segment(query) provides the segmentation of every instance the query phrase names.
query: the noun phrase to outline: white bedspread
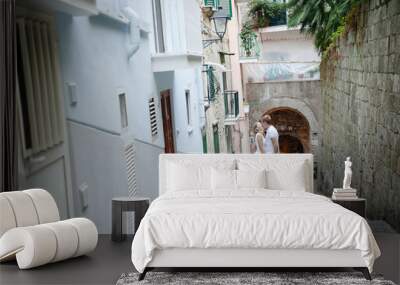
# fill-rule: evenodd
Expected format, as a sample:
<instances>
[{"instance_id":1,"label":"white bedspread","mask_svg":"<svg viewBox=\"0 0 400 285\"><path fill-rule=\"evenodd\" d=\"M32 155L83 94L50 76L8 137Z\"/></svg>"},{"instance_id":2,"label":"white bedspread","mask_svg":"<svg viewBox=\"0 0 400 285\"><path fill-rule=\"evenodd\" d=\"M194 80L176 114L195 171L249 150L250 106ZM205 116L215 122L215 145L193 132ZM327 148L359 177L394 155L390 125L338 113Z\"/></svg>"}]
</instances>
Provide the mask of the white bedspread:
<instances>
[{"instance_id":1,"label":"white bedspread","mask_svg":"<svg viewBox=\"0 0 400 285\"><path fill-rule=\"evenodd\" d=\"M380 251L373 236L370 228L365 219L354 213L332 202L328 198L310 193L295 191L279 191L250 189L246 191L220 192L214 193L191 191L173 192L165 194L154 201L142 221L134 238L132 246L132 261L137 270L141 273L151 260L155 249L176 248L245 248L338 249L359 249L367 266L371 272L374 261L380 255Z\"/></svg>"}]
</instances>

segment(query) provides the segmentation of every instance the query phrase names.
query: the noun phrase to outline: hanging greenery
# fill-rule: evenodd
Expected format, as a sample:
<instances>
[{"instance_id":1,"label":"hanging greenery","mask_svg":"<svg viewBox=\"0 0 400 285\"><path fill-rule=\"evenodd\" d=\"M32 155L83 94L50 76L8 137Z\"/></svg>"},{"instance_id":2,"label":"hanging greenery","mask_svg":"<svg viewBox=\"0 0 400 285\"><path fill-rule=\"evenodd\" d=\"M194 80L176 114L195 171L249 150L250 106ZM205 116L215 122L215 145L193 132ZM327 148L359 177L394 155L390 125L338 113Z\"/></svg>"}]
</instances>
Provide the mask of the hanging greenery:
<instances>
[{"instance_id":1,"label":"hanging greenery","mask_svg":"<svg viewBox=\"0 0 400 285\"><path fill-rule=\"evenodd\" d=\"M260 28L267 27L271 21L272 18L277 17L285 11L285 7L284 3L277 2L273 2L270 0L252 0L248 3L249 9L248 16L253 19L255 28Z\"/></svg>"},{"instance_id":2,"label":"hanging greenery","mask_svg":"<svg viewBox=\"0 0 400 285\"><path fill-rule=\"evenodd\" d=\"M314 36L315 40L315 45L321 54L322 54L335 43L336 39L340 37L345 30L345 27L349 17L347 17L355 7L365 0L289 0L287 6L289 10L289 26L298 26L299 24L302 32L306 31Z\"/></svg>"},{"instance_id":3,"label":"hanging greenery","mask_svg":"<svg viewBox=\"0 0 400 285\"><path fill-rule=\"evenodd\" d=\"M247 22L243 24L240 34L241 44L245 52L247 57L251 56L251 54L257 43L257 35L253 29L253 26L251 22Z\"/></svg>"}]
</instances>

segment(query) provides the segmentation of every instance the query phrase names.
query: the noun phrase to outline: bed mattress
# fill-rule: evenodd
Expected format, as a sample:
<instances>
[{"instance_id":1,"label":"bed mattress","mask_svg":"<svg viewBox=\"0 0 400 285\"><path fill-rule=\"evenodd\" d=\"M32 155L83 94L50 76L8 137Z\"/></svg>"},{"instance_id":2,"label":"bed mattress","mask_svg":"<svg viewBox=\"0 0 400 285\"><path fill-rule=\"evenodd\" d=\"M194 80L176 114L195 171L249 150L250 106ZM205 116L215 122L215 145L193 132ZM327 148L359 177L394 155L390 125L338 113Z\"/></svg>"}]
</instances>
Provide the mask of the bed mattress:
<instances>
[{"instance_id":1,"label":"bed mattress","mask_svg":"<svg viewBox=\"0 0 400 285\"><path fill-rule=\"evenodd\" d=\"M152 261L156 250L171 249L319 249L344 250L359 250L366 265L371 272L374 261L380 254L379 250L368 223L360 216L332 202L326 197L310 193L297 191L284 191L260 189L247 189L238 191L190 191L168 192L162 195L153 202L142 221L134 238L132 246L132 261L138 272L143 272L144 268Z\"/></svg>"}]
</instances>

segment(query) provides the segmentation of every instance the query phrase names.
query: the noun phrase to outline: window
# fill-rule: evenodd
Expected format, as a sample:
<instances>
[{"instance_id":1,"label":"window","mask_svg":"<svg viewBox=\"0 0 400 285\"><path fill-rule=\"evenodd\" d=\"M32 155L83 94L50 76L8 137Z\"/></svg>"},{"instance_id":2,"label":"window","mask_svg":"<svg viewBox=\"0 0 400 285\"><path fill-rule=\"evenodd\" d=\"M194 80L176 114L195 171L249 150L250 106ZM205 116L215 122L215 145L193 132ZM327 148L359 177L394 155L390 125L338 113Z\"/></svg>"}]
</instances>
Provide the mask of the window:
<instances>
[{"instance_id":1,"label":"window","mask_svg":"<svg viewBox=\"0 0 400 285\"><path fill-rule=\"evenodd\" d=\"M151 98L149 101L149 108L150 122L151 132L152 136L156 136L158 134L158 130L156 114L156 108L154 100L154 98Z\"/></svg>"},{"instance_id":2,"label":"window","mask_svg":"<svg viewBox=\"0 0 400 285\"><path fill-rule=\"evenodd\" d=\"M202 135L203 151L203 153L207 153L208 151L207 142L207 138L205 130Z\"/></svg>"},{"instance_id":3,"label":"window","mask_svg":"<svg viewBox=\"0 0 400 285\"><path fill-rule=\"evenodd\" d=\"M204 0L204 7L209 7L216 11L219 9L220 5L220 3L219 5L220 0Z\"/></svg>"},{"instance_id":4,"label":"window","mask_svg":"<svg viewBox=\"0 0 400 285\"><path fill-rule=\"evenodd\" d=\"M190 94L190 90L185 90L185 94L186 108L187 124L190 125L191 125L192 121L191 123L191 109Z\"/></svg>"},{"instance_id":5,"label":"window","mask_svg":"<svg viewBox=\"0 0 400 285\"><path fill-rule=\"evenodd\" d=\"M218 124L214 124L216 125L213 125L213 137L214 149L214 153L220 153L219 139Z\"/></svg>"},{"instance_id":6,"label":"window","mask_svg":"<svg viewBox=\"0 0 400 285\"><path fill-rule=\"evenodd\" d=\"M154 32L155 48L157 53L164 53L165 51L164 35L163 28L162 6L161 0L153 0L153 20Z\"/></svg>"},{"instance_id":7,"label":"window","mask_svg":"<svg viewBox=\"0 0 400 285\"><path fill-rule=\"evenodd\" d=\"M232 0L214 0L214 2L218 2L216 4L218 8L215 14L217 16L225 16L229 18L229 19L232 18ZM210 2L209 0L208 2Z\"/></svg>"},{"instance_id":8,"label":"window","mask_svg":"<svg viewBox=\"0 0 400 285\"><path fill-rule=\"evenodd\" d=\"M269 25L272 26L286 25L287 23L287 12L285 8L283 6L278 12L277 10L277 14L270 19L270 21ZM275 0L272 2L284 4L287 2L284 0Z\"/></svg>"},{"instance_id":9,"label":"window","mask_svg":"<svg viewBox=\"0 0 400 285\"><path fill-rule=\"evenodd\" d=\"M120 112L121 122L121 128L124 129L128 127L127 109L126 106L126 98L125 93L120 93L118 97L119 97Z\"/></svg>"},{"instance_id":10,"label":"window","mask_svg":"<svg viewBox=\"0 0 400 285\"><path fill-rule=\"evenodd\" d=\"M17 85L19 112L22 134L23 155L25 158L50 149L63 142L63 121L61 109L58 70L54 48L55 38L52 32L53 28L51 22L45 19L31 18L26 16L17 18L17 62L18 66L17 75Z\"/></svg>"},{"instance_id":11,"label":"window","mask_svg":"<svg viewBox=\"0 0 400 285\"><path fill-rule=\"evenodd\" d=\"M224 91L227 90L227 75L226 71L223 71L222 73L223 89Z\"/></svg>"}]
</instances>

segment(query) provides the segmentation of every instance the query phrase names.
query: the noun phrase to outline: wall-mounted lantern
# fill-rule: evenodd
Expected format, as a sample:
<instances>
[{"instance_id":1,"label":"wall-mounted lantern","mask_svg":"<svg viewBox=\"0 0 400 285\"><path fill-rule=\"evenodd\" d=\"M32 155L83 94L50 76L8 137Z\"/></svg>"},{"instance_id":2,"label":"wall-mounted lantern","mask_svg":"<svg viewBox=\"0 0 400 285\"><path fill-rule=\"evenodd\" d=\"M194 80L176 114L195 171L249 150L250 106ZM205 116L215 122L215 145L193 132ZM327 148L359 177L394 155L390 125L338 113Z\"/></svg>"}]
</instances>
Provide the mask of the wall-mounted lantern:
<instances>
[{"instance_id":1,"label":"wall-mounted lantern","mask_svg":"<svg viewBox=\"0 0 400 285\"><path fill-rule=\"evenodd\" d=\"M230 18L227 16L215 16L211 17L212 22L213 20L215 32L217 34L218 38L214 39L209 39L203 40L203 47L205 48L212 44L222 40L226 32L227 27L227 23Z\"/></svg>"},{"instance_id":2,"label":"wall-mounted lantern","mask_svg":"<svg viewBox=\"0 0 400 285\"><path fill-rule=\"evenodd\" d=\"M222 40L226 32L227 26L227 22L229 18L226 16L213 16L215 17L211 17L211 18L214 23L214 25L215 31L221 41Z\"/></svg>"}]
</instances>

